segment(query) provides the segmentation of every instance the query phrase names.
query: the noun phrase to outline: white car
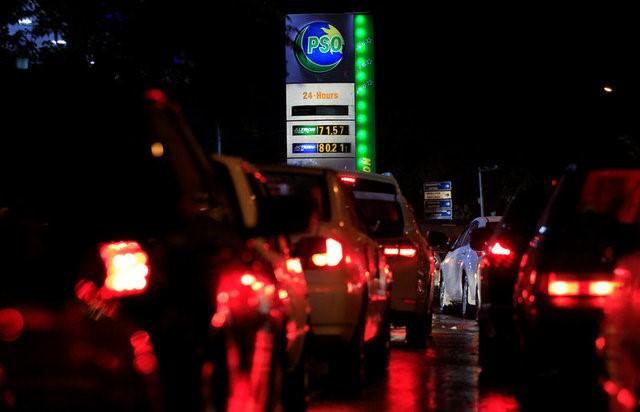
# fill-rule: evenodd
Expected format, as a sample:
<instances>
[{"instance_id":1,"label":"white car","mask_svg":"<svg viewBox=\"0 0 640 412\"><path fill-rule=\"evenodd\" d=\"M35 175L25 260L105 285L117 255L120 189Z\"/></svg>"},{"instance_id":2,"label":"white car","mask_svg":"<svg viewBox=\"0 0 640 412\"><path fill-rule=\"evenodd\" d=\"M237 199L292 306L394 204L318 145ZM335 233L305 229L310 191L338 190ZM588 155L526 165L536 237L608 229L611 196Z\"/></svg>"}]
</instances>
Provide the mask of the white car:
<instances>
[{"instance_id":1,"label":"white car","mask_svg":"<svg viewBox=\"0 0 640 412\"><path fill-rule=\"evenodd\" d=\"M436 269L434 253L421 233L410 204L403 195L395 177L387 175L359 172L340 172L340 179L344 188L351 192L354 201L362 219L365 223L371 237L377 240L393 272L393 286L391 294L391 320L394 325L406 325L406 342L415 345L425 345L432 328L432 302Z\"/></svg>"},{"instance_id":2,"label":"white car","mask_svg":"<svg viewBox=\"0 0 640 412\"><path fill-rule=\"evenodd\" d=\"M501 220L501 216L489 216L475 218L459 236L440 265L440 308L443 312L449 307L454 305L460 308L459 313L465 317L475 317L480 298L478 283L478 266L480 259L481 247L477 246L474 250L472 239L482 233L481 237L486 240Z\"/></svg>"},{"instance_id":3,"label":"white car","mask_svg":"<svg viewBox=\"0 0 640 412\"><path fill-rule=\"evenodd\" d=\"M349 194L341 185L336 171L326 169L283 166L261 167L273 192L283 195L302 194L310 196L317 208L316 225L311 231L296 237L294 247L302 262L309 289L311 308L311 330L314 342L315 355L329 354L330 365L340 381L354 389L359 388L364 376L365 353L367 365L379 370L386 369L389 359L390 328L389 307L391 272L377 242L369 236L357 212Z\"/></svg>"}]
</instances>

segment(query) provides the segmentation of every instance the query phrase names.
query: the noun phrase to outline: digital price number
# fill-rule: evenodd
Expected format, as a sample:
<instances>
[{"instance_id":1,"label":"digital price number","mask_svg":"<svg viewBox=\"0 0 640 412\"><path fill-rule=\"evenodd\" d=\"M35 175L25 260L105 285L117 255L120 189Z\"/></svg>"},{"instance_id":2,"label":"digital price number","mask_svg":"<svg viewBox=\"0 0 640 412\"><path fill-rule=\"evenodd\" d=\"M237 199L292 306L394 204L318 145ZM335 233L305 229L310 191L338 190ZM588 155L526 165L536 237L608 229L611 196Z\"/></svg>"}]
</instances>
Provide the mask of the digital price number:
<instances>
[{"instance_id":1,"label":"digital price number","mask_svg":"<svg viewBox=\"0 0 640 412\"><path fill-rule=\"evenodd\" d=\"M332 136L337 135L349 135L349 125L294 125L291 133L295 136L324 135L328 135Z\"/></svg>"},{"instance_id":2,"label":"digital price number","mask_svg":"<svg viewBox=\"0 0 640 412\"><path fill-rule=\"evenodd\" d=\"M292 148L294 153L351 153L351 143L294 143Z\"/></svg>"}]
</instances>

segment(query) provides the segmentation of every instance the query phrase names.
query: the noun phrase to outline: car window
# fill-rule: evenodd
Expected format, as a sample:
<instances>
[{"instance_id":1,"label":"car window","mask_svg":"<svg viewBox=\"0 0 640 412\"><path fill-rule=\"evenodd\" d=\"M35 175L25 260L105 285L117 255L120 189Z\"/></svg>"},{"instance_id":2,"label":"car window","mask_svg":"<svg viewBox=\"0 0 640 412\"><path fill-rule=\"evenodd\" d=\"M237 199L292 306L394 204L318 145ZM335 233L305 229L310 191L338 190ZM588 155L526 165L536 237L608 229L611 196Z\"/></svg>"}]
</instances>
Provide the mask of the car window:
<instances>
[{"instance_id":1,"label":"car window","mask_svg":"<svg viewBox=\"0 0 640 412\"><path fill-rule=\"evenodd\" d=\"M270 196L292 196L311 197L316 208L320 221L328 221L331 219L331 213L328 192L328 186L325 174L315 174L299 173L284 171L264 171L263 169L262 173L266 179L266 183Z\"/></svg>"},{"instance_id":2,"label":"car window","mask_svg":"<svg viewBox=\"0 0 640 412\"><path fill-rule=\"evenodd\" d=\"M598 170L582 174L574 173L566 176L561 182L549 208L545 228L545 248L547 255L559 265L575 265L608 270L616 256L626 252L640 241L640 170Z\"/></svg>"},{"instance_id":3,"label":"car window","mask_svg":"<svg viewBox=\"0 0 640 412\"><path fill-rule=\"evenodd\" d=\"M462 247L468 245L470 241L471 233L479 226L477 221L473 221L470 225L468 229L464 232L463 236L459 239L459 244L455 247L457 248Z\"/></svg>"},{"instance_id":4,"label":"car window","mask_svg":"<svg viewBox=\"0 0 640 412\"><path fill-rule=\"evenodd\" d=\"M404 232L405 220L399 198L397 193L396 186L390 183L382 182L362 178L358 178L353 182L342 182L342 186L350 195L356 207L358 215L365 225L367 229L367 233L374 238L388 238L401 237Z\"/></svg>"}]
</instances>

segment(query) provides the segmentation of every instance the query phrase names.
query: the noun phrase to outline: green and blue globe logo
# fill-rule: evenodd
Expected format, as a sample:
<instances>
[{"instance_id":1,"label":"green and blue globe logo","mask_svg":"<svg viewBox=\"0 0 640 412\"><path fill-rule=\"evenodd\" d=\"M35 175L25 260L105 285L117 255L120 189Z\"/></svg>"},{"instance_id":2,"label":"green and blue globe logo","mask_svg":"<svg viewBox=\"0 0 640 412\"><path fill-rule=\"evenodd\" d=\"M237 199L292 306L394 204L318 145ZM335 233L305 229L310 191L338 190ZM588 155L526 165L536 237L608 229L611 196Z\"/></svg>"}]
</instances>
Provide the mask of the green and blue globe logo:
<instances>
[{"instance_id":1,"label":"green and blue globe logo","mask_svg":"<svg viewBox=\"0 0 640 412\"><path fill-rule=\"evenodd\" d=\"M295 40L296 46L296 56L299 63L306 69L315 73L322 73L327 72L335 68L341 61L343 57L344 39L341 33L336 27L326 22L312 22L302 28Z\"/></svg>"}]
</instances>

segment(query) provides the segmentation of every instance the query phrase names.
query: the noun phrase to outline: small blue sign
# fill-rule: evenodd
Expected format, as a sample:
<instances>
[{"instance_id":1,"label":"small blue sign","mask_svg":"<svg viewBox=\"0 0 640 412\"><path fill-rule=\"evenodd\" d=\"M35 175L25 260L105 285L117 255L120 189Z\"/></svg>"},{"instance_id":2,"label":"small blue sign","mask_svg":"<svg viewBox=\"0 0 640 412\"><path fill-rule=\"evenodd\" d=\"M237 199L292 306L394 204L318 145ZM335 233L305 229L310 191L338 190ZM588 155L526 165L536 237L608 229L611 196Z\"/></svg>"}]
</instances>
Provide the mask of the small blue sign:
<instances>
[{"instance_id":1,"label":"small blue sign","mask_svg":"<svg viewBox=\"0 0 640 412\"><path fill-rule=\"evenodd\" d=\"M317 144L313 143L293 143L292 148L292 152L295 153L317 153L318 151Z\"/></svg>"},{"instance_id":2,"label":"small blue sign","mask_svg":"<svg viewBox=\"0 0 640 412\"><path fill-rule=\"evenodd\" d=\"M429 208L452 208L452 201L450 200L429 200L427 201L426 202L426 207Z\"/></svg>"},{"instance_id":3,"label":"small blue sign","mask_svg":"<svg viewBox=\"0 0 640 412\"><path fill-rule=\"evenodd\" d=\"M428 219L452 219L452 211L450 210L445 210L439 212L427 214L426 217Z\"/></svg>"},{"instance_id":4,"label":"small blue sign","mask_svg":"<svg viewBox=\"0 0 640 412\"><path fill-rule=\"evenodd\" d=\"M446 181L442 182L424 183L424 190L425 192L434 191L451 190L452 185L451 181Z\"/></svg>"}]
</instances>

